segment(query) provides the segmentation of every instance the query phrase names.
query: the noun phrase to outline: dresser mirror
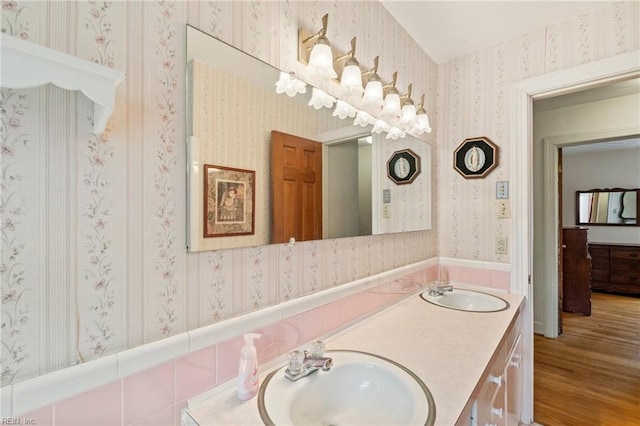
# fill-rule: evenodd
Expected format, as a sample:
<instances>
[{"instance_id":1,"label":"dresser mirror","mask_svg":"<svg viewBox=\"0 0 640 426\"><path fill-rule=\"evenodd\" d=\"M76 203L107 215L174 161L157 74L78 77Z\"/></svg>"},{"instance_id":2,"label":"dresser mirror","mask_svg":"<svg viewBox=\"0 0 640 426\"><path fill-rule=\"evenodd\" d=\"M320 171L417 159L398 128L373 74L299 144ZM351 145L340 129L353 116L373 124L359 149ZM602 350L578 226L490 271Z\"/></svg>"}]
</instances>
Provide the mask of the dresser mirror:
<instances>
[{"instance_id":1,"label":"dresser mirror","mask_svg":"<svg viewBox=\"0 0 640 426\"><path fill-rule=\"evenodd\" d=\"M322 142L322 198L323 238L336 238L431 229L431 188L432 170L431 148L428 143L410 136L396 140L386 140L384 135L372 134L370 127L355 126L352 119L343 119L333 116L333 108L316 109L308 105L312 90L308 84L305 93L293 97L276 93L275 84L281 74L279 70L191 26L187 26L187 169L188 251L202 251L272 244L271 227L273 213L271 179L271 133L275 131ZM207 238L203 236L207 225L204 206L217 202L215 194L205 198L203 171L211 166L256 172L252 198L254 213L252 231L247 235L232 234ZM410 149L421 156L422 174L410 184L400 187L387 178L385 169L389 156L399 149Z\"/></svg>"},{"instance_id":2,"label":"dresser mirror","mask_svg":"<svg viewBox=\"0 0 640 426\"><path fill-rule=\"evenodd\" d=\"M640 189L631 189L616 188L612 189L596 189L576 192L576 225L619 226L638 226L638 216L640 197L638 197Z\"/></svg>"}]
</instances>

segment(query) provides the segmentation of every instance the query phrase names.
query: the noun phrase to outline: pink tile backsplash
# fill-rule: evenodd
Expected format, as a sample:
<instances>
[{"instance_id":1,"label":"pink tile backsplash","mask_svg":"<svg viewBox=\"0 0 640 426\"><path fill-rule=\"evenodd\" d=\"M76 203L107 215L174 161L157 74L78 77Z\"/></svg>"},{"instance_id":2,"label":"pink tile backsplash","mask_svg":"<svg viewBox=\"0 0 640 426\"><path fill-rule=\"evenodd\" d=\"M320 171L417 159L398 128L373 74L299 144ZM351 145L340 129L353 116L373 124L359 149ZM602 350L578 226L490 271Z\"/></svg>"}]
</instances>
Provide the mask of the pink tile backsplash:
<instances>
[{"instance_id":1,"label":"pink tile backsplash","mask_svg":"<svg viewBox=\"0 0 640 426\"><path fill-rule=\"evenodd\" d=\"M274 359L279 355L279 351L281 326L282 321L256 330L254 331L262 336L254 341L254 345L256 349L259 364L262 364ZM236 355L236 362L238 362L239 352Z\"/></svg>"},{"instance_id":2,"label":"pink tile backsplash","mask_svg":"<svg viewBox=\"0 0 640 426\"><path fill-rule=\"evenodd\" d=\"M217 344L95 389L24 414L25 418L34 419L38 425L105 425L158 426L180 424L180 414L188 399L210 388L233 378L237 375L239 354L244 342L242 336L237 336ZM369 290L354 294L261 328L255 331L263 336L255 341L259 363L263 364L305 343L339 328L363 316L390 305L416 288L405 288L400 280L379 285ZM459 266L447 265L449 280L507 290L510 286L510 272ZM423 284L436 280L438 273L437 264L405 278Z\"/></svg>"},{"instance_id":3,"label":"pink tile backsplash","mask_svg":"<svg viewBox=\"0 0 640 426\"><path fill-rule=\"evenodd\" d=\"M173 426L181 424L179 422L175 423L174 405L173 404L155 413L145 417L142 419L130 424L132 426Z\"/></svg>"},{"instance_id":4,"label":"pink tile backsplash","mask_svg":"<svg viewBox=\"0 0 640 426\"><path fill-rule=\"evenodd\" d=\"M302 323L300 330L302 333L302 337L301 341L309 341L326 333L328 330L325 326L325 322L323 317L324 309L323 307L318 307L306 312L301 315Z\"/></svg>"},{"instance_id":5,"label":"pink tile backsplash","mask_svg":"<svg viewBox=\"0 0 640 426\"><path fill-rule=\"evenodd\" d=\"M278 324L279 348L279 355L286 353L301 345L305 340L305 329L306 325L304 321L304 314L299 314L283 320Z\"/></svg>"},{"instance_id":6,"label":"pink tile backsplash","mask_svg":"<svg viewBox=\"0 0 640 426\"><path fill-rule=\"evenodd\" d=\"M175 400L174 395L174 360L148 369L125 378L122 380L123 398L123 404L122 408L124 423L127 424L135 422L159 411L173 404Z\"/></svg>"},{"instance_id":7,"label":"pink tile backsplash","mask_svg":"<svg viewBox=\"0 0 640 426\"><path fill-rule=\"evenodd\" d=\"M190 398L216 385L216 347L212 346L195 352L175 360L175 377L176 381L175 386L176 400L180 400Z\"/></svg>"},{"instance_id":8,"label":"pink tile backsplash","mask_svg":"<svg viewBox=\"0 0 640 426\"><path fill-rule=\"evenodd\" d=\"M504 290L509 290L511 286L511 275L509 271L500 271L492 270L491 273L491 287L494 288Z\"/></svg>"},{"instance_id":9,"label":"pink tile backsplash","mask_svg":"<svg viewBox=\"0 0 640 426\"><path fill-rule=\"evenodd\" d=\"M231 339L221 342L216 345L217 351L216 355L217 373L217 384L219 384L237 376L239 363L239 357L240 351L243 345L243 340L242 336L238 336ZM261 362L260 358L258 357L259 362Z\"/></svg>"},{"instance_id":10,"label":"pink tile backsplash","mask_svg":"<svg viewBox=\"0 0 640 426\"><path fill-rule=\"evenodd\" d=\"M21 418L25 419L21 424L26 424L28 418L29 421L33 420L33 424L39 426L49 426L53 425L53 404L49 404L36 410L30 411L19 416Z\"/></svg>"},{"instance_id":11,"label":"pink tile backsplash","mask_svg":"<svg viewBox=\"0 0 640 426\"><path fill-rule=\"evenodd\" d=\"M100 425L109 426L121 424L121 381L115 381L67 399L54 403L54 424L68 426L76 425L80 426L93 425L98 426Z\"/></svg>"}]
</instances>

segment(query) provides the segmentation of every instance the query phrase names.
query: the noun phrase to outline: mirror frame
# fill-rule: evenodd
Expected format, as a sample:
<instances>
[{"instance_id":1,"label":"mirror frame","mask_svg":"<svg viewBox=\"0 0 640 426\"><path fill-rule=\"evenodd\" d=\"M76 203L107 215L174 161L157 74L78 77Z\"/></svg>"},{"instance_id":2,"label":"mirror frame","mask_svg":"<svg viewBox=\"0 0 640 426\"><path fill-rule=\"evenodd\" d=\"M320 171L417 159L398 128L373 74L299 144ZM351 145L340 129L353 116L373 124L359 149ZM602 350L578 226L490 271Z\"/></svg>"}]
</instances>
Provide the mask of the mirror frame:
<instances>
[{"instance_id":1,"label":"mirror frame","mask_svg":"<svg viewBox=\"0 0 640 426\"><path fill-rule=\"evenodd\" d=\"M575 213L576 225L593 226L629 226L636 227L640 226L640 221L638 217L640 210L640 189L618 188L606 188L602 189L594 189L582 191L576 191L575 206ZM580 195L583 194L604 193L625 192L631 192L636 191L636 219L635 223L603 223L581 222L580 219ZM619 216L623 215L623 206L621 206Z\"/></svg>"}]
</instances>

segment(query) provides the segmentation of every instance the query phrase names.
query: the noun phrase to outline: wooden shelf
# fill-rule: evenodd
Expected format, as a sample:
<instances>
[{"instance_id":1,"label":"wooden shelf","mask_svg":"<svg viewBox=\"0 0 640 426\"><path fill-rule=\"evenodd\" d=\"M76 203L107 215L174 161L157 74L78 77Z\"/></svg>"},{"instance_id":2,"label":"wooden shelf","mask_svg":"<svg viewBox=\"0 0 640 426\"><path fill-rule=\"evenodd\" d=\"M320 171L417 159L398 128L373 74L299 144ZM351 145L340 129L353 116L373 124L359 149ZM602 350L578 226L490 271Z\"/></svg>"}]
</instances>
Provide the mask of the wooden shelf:
<instances>
[{"instance_id":1,"label":"wooden shelf","mask_svg":"<svg viewBox=\"0 0 640 426\"><path fill-rule=\"evenodd\" d=\"M114 108L116 87L124 79L124 73L112 69L96 63L78 58L37 44L4 34L0 34L1 56L2 54L0 81L0 86L6 88L25 89L45 85L50 83L67 90L80 91L94 102L94 133L101 134L104 130Z\"/></svg>"}]
</instances>

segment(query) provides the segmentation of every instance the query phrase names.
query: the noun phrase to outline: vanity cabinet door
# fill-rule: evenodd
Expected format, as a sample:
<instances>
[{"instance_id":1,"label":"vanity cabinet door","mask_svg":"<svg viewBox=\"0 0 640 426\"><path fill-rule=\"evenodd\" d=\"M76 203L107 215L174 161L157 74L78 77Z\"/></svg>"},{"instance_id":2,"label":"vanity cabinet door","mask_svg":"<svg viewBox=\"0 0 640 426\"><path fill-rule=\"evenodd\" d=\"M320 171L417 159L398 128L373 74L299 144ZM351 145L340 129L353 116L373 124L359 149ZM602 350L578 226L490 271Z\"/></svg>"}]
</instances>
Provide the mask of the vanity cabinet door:
<instances>
[{"instance_id":1,"label":"vanity cabinet door","mask_svg":"<svg viewBox=\"0 0 640 426\"><path fill-rule=\"evenodd\" d=\"M521 364L522 354L521 335L518 335L517 339L508 358L508 362L505 368L506 402L506 425L518 426L521 415L521 389L522 377Z\"/></svg>"}]
</instances>

